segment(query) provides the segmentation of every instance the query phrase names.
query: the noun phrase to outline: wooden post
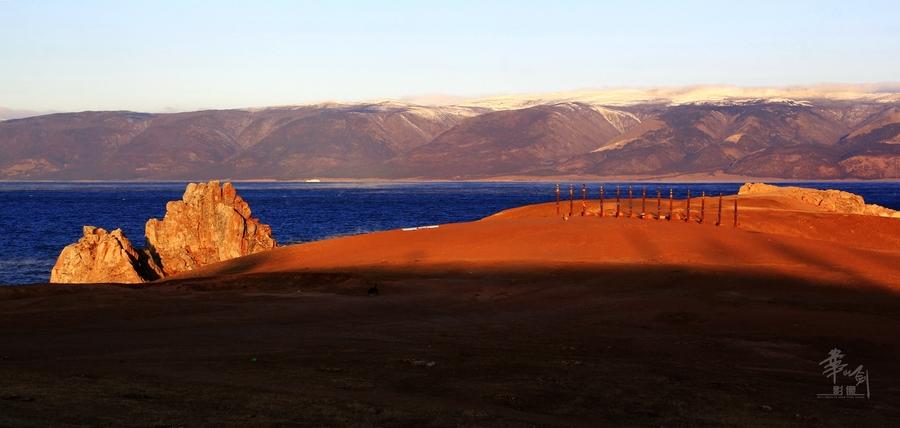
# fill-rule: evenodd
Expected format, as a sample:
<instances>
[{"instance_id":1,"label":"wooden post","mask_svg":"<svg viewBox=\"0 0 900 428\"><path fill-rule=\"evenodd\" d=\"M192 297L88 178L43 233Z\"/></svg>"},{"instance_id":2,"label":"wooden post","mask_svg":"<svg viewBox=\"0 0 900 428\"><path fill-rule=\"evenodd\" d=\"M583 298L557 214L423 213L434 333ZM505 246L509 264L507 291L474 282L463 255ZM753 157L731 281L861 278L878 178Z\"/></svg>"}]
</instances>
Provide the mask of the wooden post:
<instances>
[{"instance_id":1,"label":"wooden post","mask_svg":"<svg viewBox=\"0 0 900 428\"><path fill-rule=\"evenodd\" d=\"M691 206L690 208L691 202L691 196L690 189L688 189L687 192L686 207L686 211L684 221L687 221L686 222L690 220L691 212Z\"/></svg>"},{"instance_id":2,"label":"wooden post","mask_svg":"<svg viewBox=\"0 0 900 428\"><path fill-rule=\"evenodd\" d=\"M734 220L733 227L736 228L738 227L738 196L736 195L734 199Z\"/></svg>"},{"instance_id":3,"label":"wooden post","mask_svg":"<svg viewBox=\"0 0 900 428\"><path fill-rule=\"evenodd\" d=\"M669 199L669 203L668 212L666 218L667 220L671 220L673 212L673 190L674 189L670 188Z\"/></svg>"},{"instance_id":4,"label":"wooden post","mask_svg":"<svg viewBox=\"0 0 900 428\"><path fill-rule=\"evenodd\" d=\"M656 214L656 218L658 221L661 217L661 191L658 187L657 191L657 195Z\"/></svg>"},{"instance_id":5,"label":"wooden post","mask_svg":"<svg viewBox=\"0 0 900 428\"><path fill-rule=\"evenodd\" d=\"M705 214L705 191L701 191L701 203L700 216L698 222L702 224L704 220Z\"/></svg>"},{"instance_id":6,"label":"wooden post","mask_svg":"<svg viewBox=\"0 0 900 428\"><path fill-rule=\"evenodd\" d=\"M605 197L604 193L604 189L603 185L600 185L600 217L604 217L604 197Z\"/></svg>"},{"instance_id":7,"label":"wooden post","mask_svg":"<svg viewBox=\"0 0 900 428\"><path fill-rule=\"evenodd\" d=\"M620 214L620 188L618 184L616 187L616 206L615 217L618 218Z\"/></svg>"},{"instance_id":8,"label":"wooden post","mask_svg":"<svg viewBox=\"0 0 900 428\"><path fill-rule=\"evenodd\" d=\"M633 198L632 187L633 186L629 185L627 190L628 198L628 212L627 217L630 218L633 216Z\"/></svg>"},{"instance_id":9,"label":"wooden post","mask_svg":"<svg viewBox=\"0 0 900 428\"><path fill-rule=\"evenodd\" d=\"M560 216L560 186L557 182L555 191L556 195L556 214Z\"/></svg>"},{"instance_id":10,"label":"wooden post","mask_svg":"<svg viewBox=\"0 0 900 428\"><path fill-rule=\"evenodd\" d=\"M640 218L644 218L646 214L646 187L642 187L642 198L641 209Z\"/></svg>"},{"instance_id":11,"label":"wooden post","mask_svg":"<svg viewBox=\"0 0 900 428\"><path fill-rule=\"evenodd\" d=\"M721 224L722 210L722 194L720 193L718 200L717 220L716 221L715 225L718 226Z\"/></svg>"},{"instance_id":12,"label":"wooden post","mask_svg":"<svg viewBox=\"0 0 900 428\"><path fill-rule=\"evenodd\" d=\"M573 214L574 202L574 189L573 185L570 184L569 188L569 192L570 202L568 215L570 218Z\"/></svg>"},{"instance_id":13,"label":"wooden post","mask_svg":"<svg viewBox=\"0 0 900 428\"><path fill-rule=\"evenodd\" d=\"M586 213L586 185L582 184L581 194L582 198L581 215L583 217Z\"/></svg>"}]
</instances>

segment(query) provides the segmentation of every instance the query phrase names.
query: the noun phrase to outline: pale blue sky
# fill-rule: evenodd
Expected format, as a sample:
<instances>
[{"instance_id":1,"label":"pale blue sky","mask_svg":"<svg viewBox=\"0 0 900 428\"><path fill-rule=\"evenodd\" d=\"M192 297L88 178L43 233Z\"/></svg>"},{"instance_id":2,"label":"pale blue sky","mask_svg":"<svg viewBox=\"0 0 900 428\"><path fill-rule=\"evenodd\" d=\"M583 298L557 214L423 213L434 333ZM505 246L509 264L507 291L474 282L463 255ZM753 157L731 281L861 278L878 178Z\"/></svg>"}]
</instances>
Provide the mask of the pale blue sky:
<instances>
[{"instance_id":1,"label":"pale blue sky","mask_svg":"<svg viewBox=\"0 0 900 428\"><path fill-rule=\"evenodd\" d=\"M625 86L667 86L710 83L748 86L797 85L827 82L864 83L900 81L900 4L896 1L754 1L742 2L610 1L469 1L313 2L211 1L64 1L0 0L0 107L37 110L124 109L154 111L294 104L328 100L362 100L438 93L467 96Z\"/></svg>"}]
</instances>

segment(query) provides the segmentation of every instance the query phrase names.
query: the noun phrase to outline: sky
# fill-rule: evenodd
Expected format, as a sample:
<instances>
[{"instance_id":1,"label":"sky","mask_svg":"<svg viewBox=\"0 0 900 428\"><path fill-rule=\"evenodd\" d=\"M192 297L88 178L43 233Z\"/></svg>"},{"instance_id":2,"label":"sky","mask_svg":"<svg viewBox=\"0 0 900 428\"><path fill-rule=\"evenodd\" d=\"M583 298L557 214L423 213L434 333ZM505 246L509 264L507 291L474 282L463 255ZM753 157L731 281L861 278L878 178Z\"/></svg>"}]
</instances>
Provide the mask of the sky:
<instances>
[{"instance_id":1,"label":"sky","mask_svg":"<svg viewBox=\"0 0 900 428\"><path fill-rule=\"evenodd\" d=\"M129 110L152 112L299 104L318 102L392 99L435 94L465 97L600 88L727 84L743 86L787 86L826 83L879 83L900 81L900 1L755 1L751 2L647 1L372 1L66 1L0 0L0 107L36 111Z\"/></svg>"}]
</instances>

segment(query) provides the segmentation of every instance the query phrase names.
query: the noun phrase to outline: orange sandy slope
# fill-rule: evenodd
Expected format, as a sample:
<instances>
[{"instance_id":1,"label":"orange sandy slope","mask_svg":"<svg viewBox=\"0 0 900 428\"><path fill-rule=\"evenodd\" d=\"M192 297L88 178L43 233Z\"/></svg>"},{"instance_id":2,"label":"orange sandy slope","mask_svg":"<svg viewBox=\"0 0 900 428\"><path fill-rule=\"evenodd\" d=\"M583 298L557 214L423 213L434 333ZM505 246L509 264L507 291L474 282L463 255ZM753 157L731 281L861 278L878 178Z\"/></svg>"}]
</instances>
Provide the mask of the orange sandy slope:
<instances>
[{"instance_id":1,"label":"orange sandy slope","mask_svg":"<svg viewBox=\"0 0 900 428\"><path fill-rule=\"evenodd\" d=\"M796 201L769 197L740 197L739 228L733 228L732 197L725 197L722 226L715 226L718 198L706 198L706 221L699 225L700 198L692 199L692 221L627 218L613 218L615 199L604 200L605 217L598 216L599 200L587 201L587 215L581 216L581 200L574 201L574 216L566 220L556 214L555 203L532 205L504 211L476 222L442 225L438 228L412 231L395 230L281 247L271 251L215 264L175 278L286 272L358 270L465 270L514 268L518 267L543 268L637 266L678 266L686 269L775 273L821 282L853 287L884 287L900 291L900 220L868 216L824 213ZM673 213L684 213L685 201L675 201ZM647 211L656 212L656 198L647 198ZM640 212L641 202L639 198L633 201L635 215ZM570 204L564 200L560 209L567 214ZM622 212L628 212L628 202L622 199ZM668 201L663 198L662 209L666 213Z\"/></svg>"}]
</instances>

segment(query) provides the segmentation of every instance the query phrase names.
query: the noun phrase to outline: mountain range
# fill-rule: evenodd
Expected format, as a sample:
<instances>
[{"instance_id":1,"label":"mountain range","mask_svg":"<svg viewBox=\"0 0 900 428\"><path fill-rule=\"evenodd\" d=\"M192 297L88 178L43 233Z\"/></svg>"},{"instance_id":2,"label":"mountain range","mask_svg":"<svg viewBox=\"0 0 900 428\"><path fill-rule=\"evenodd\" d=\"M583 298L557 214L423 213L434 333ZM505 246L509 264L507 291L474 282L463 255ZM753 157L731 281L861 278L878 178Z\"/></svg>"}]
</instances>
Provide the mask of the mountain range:
<instances>
[{"instance_id":1,"label":"mountain range","mask_svg":"<svg viewBox=\"0 0 900 428\"><path fill-rule=\"evenodd\" d=\"M95 111L61 113L0 121L0 180L87 179L108 180L349 178L354 179L474 179L539 178L570 176L657 179L751 177L793 179L900 179L900 95L894 90L853 87L770 89L697 87L661 90L611 90L497 97L430 105L393 101L218 110L158 114L123 111Z\"/></svg>"}]
</instances>

